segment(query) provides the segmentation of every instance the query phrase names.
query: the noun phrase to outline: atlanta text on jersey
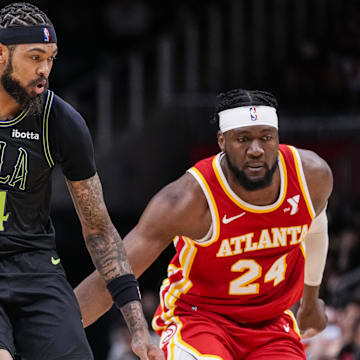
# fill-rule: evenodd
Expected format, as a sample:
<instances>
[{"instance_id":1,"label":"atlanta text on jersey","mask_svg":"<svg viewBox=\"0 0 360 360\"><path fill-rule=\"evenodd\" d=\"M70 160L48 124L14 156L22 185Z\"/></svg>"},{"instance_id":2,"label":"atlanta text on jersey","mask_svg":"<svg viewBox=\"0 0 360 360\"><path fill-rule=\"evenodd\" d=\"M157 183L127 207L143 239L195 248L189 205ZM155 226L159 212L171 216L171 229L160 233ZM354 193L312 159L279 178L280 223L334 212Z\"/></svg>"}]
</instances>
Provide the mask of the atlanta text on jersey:
<instances>
[{"instance_id":1,"label":"atlanta text on jersey","mask_svg":"<svg viewBox=\"0 0 360 360\"><path fill-rule=\"evenodd\" d=\"M223 239L216 256L219 257L226 257L252 251L261 250L280 247L284 247L290 245L297 245L303 242L308 231L308 225L306 224L301 226L283 227L280 228L276 227L269 229L264 229L262 230L258 240L254 238L254 233L250 233L228 239Z\"/></svg>"}]
</instances>

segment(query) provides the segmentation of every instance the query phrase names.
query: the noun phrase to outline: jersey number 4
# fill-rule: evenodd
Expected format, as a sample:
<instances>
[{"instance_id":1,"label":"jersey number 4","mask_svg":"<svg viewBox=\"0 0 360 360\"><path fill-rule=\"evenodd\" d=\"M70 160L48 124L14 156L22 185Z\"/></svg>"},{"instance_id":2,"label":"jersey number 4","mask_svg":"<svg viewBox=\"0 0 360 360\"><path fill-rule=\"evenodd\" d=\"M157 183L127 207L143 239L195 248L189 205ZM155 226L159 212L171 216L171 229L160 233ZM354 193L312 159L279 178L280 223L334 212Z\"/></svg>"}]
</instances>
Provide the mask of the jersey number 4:
<instances>
[{"instance_id":1,"label":"jersey number 4","mask_svg":"<svg viewBox=\"0 0 360 360\"><path fill-rule=\"evenodd\" d=\"M5 206L6 204L7 191L0 191L0 231L4 231L4 222L8 221L9 213L5 214L6 210Z\"/></svg>"},{"instance_id":2,"label":"jersey number 4","mask_svg":"<svg viewBox=\"0 0 360 360\"><path fill-rule=\"evenodd\" d=\"M229 294L234 295L244 295L255 294L259 293L259 283L254 281L262 276L262 267L254 260L247 260L243 259L238 261L231 266L231 271L236 272L244 272L241 276L230 282L229 289ZM273 281L274 288L285 279L286 266L286 259L287 253L275 261L265 275L264 280L265 283Z\"/></svg>"}]
</instances>

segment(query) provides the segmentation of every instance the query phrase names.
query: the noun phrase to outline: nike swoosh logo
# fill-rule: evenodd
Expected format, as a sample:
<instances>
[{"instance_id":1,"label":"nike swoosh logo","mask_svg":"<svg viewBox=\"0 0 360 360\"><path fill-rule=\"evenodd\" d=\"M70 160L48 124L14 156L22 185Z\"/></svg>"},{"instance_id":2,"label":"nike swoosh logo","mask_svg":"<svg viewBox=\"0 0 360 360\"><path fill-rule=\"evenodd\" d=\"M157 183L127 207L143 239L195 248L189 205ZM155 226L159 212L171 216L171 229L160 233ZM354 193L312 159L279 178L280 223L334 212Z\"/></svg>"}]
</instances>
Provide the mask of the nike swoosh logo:
<instances>
[{"instance_id":1,"label":"nike swoosh logo","mask_svg":"<svg viewBox=\"0 0 360 360\"><path fill-rule=\"evenodd\" d=\"M56 259L53 257L51 257L51 261L53 265L58 265L60 262L60 258Z\"/></svg>"},{"instance_id":2,"label":"nike swoosh logo","mask_svg":"<svg viewBox=\"0 0 360 360\"><path fill-rule=\"evenodd\" d=\"M224 216L222 220L223 224L227 224L245 215L247 213L245 212L244 212L240 214L229 218L227 218L226 213Z\"/></svg>"}]
</instances>

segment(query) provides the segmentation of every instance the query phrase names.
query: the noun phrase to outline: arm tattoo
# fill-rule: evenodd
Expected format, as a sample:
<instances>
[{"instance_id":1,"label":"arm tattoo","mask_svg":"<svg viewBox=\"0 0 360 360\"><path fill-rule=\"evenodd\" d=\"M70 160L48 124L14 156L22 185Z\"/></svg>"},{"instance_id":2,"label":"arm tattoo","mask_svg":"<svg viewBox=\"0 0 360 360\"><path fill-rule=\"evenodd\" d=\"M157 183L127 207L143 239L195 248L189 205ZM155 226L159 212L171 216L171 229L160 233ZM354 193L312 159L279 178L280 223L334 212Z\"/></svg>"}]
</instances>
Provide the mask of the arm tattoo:
<instances>
[{"instance_id":1,"label":"arm tattoo","mask_svg":"<svg viewBox=\"0 0 360 360\"><path fill-rule=\"evenodd\" d=\"M99 272L107 283L118 276L132 272L121 238L112 223L105 205L100 181L97 174L93 178L76 182L66 181L82 226L86 244L94 264ZM131 334L135 334L137 330L142 330L147 329L148 325L142 310L141 302L133 301L122 307L121 311ZM132 340L136 343L141 343L144 339L137 333Z\"/></svg>"},{"instance_id":2,"label":"arm tattoo","mask_svg":"<svg viewBox=\"0 0 360 360\"><path fill-rule=\"evenodd\" d=\"M141 303L137 301L135 301L127 304L122 307L121 310L123 316L125 320L129 330L132 335L136 330L140 330L148 327L145 317L142 310ZM136 341L136 339L133 340Z\"/></svg>"},{"instance_id":3,"label":"arm tattoo","mask_svg":"<svg viewBox=\"0 0 360 360\"><path fill-rule=\"evenodd\" d=\"M108 282L118 276L128 273L132 273L121 238L112 223L104 202L101 184L97 174L89 179L75 182L66 180L77 213L81 222L87 248L91 256L93 263L106 282Z\"/></svg>"}]
</instances>

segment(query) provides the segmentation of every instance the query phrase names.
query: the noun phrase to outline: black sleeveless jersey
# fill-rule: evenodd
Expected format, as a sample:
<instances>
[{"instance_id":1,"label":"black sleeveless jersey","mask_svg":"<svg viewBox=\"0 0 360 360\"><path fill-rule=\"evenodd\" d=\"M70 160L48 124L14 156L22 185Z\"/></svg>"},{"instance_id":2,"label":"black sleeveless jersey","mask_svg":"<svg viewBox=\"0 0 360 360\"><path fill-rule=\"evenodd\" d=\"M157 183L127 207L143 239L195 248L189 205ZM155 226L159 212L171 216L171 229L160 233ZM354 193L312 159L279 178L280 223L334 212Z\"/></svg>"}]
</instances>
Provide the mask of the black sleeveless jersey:
<instances>
[{"instance_id":1,"label":"black sleeveless jersey","mask_svg":"<svg viewBox=\"0 0 360 360\"><path fill-rule=\"evenodd\" d=\"M52 172L57 163L61 166L63 174L70 180L83 180L93 176L96 172L92 139L83 117L74 108L49 90L43 95L46 99L42 115L30 116L23 112L11 120L0 120L0 257L24 251L39 249L55 249L55 233L50 216L51 184Z\"/></svg>"}]
</instances>

